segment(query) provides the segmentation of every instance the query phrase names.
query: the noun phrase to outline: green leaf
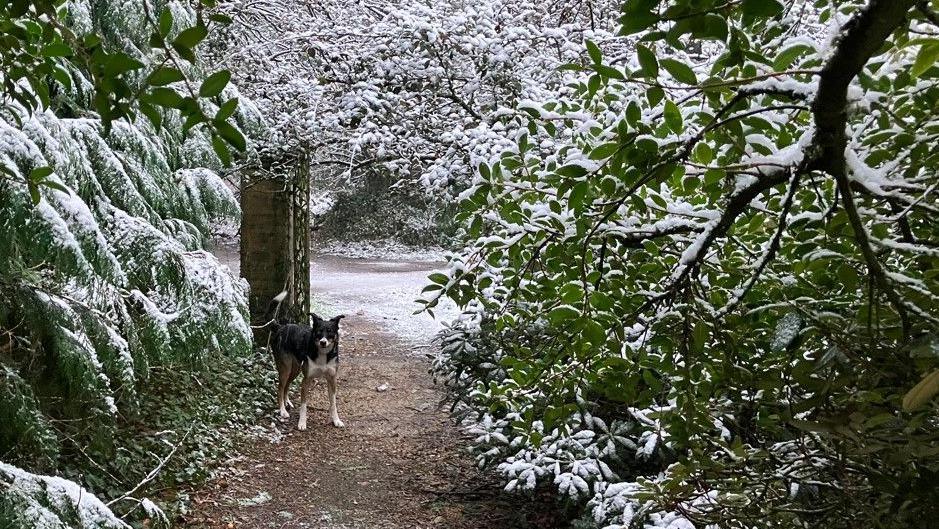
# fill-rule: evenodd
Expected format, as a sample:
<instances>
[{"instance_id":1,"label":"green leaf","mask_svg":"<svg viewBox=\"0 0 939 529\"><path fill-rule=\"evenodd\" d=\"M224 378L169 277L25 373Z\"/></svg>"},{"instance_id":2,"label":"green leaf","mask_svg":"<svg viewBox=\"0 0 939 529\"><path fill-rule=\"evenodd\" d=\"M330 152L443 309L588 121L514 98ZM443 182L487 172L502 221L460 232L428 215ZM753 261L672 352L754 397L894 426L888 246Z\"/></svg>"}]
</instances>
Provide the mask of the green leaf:
<instances>
[{"instance_id":1,"label":"green leaf","mask_svg":"<svg viewBox=\"0 0 939 529\"><path fill-rule=\"evenodd\" d=\"M594 66L594 69L601 75L608 78L622 80L626 78L619 69L605 65L599 64Z\"/></svg>"},{"instance_id":2,"label":"green leaf","mask_svg":"<svg viewBox=\"0 0 939 529\"><path fill-rule=\"evenodd\" d=\"M148 84L155 86L162 86L184 80L184 76L178 69L170 67L160 67L151 72L147 79Z\"/></svg>"},{"instance_id":3,"label":"green leaf","mask_svg":"<svg viewBox=\"0 0 939 529\"><path fill-rule=\"evenodd\" d=\"M589 186L586 181L580 181L572 188L568 200L568 205L570 209L579 210L583 205Z\"/></svg>"},{"instance_id":4,"label":"green leaf","mask_svg":"<svg viewBox=\"0 0 939 529\"><path fill-rule=\"evenodd\" d=\"M41 196L39 192L38 184L29 181L28 185L28 189L30 194L31 200L33 205L37 205L41 200Z\"/></svg>"},{"instance_id":5,"label":"green leaf","mask_svg":"<svg viewBox=\"0 0 939 529\"><path fill-rule=\"evenodd\" d=\"M207 35L207 30L205 26L201 25L199 25L183 30L173 41L174 47L192 48L199 44Z\"/></svg>"},{"instance_id":6,"label":"green leaf","mask_svg":"<svg viewBox=\"0 0 939 529\"><path fill-rule=\"evenodd\" d=\"M632 127L636 127L641 119L641 109L635 101L631 101L628 105L626 110L626 114L627 120Z\"/></svg>"},{"instance_id":7,"label":"green leaf","mask_svg":"<svg viewBox=\"0 0 939 529\"><path fill-rule=\"evenodd\" d=\"M809 46L802 44L797 44L781 51L776 57L773 62L773 68L778 71L787 70L800 55L812 50Z\"/></svg>"},{"instance_id":8,"label":"green leaf","mask_svg":"<svg viewBox=\"0 0 939 529\"><path fill-rule=\"evenodd\" d=\"M157 108L150 104L144 101L139 101L138 106L141 113L144 114L157 132L161 131L162 121L162 116Z\"/></svg>"},{"instance_id":9,"label":"green leaf","mask_svg":"<svg viewBox=\"0 0 939 529\"><path fill-rule=\"evenodd\" d=\"M171 108L181 108L184 99L172 88L160 87L152 90L148 93L147 98L150 102L160 106Z\"/></svg>"},{"instance_id":10,"label":"green leaf","mask_svg":"<svg viewBox=\"0 0 939 529\"><path fill-rule=\"evenodd\" d=\"M246 139L239 130L230 124L224 121L216 121L215 123L219 134L238 150L243 152L246 148Z\"/></svg>"},{"instance_id":11,"label":"green leaf","mask_svg":"<svg viewBox=\"0 0 939 529\"><path fill-rule=\"evenodd\" d=\"M225 141L220 136L212 134L212 145L213 149L219 158L223 165L227 167L231 165L231 153Z\"/></svg>"},{"instance_id":12,"label":"green leaf","mask_svg":"<svg viewBox=\"0 0 939 529\"><path fill-rule=\"evenodd\" d=\"M49 108L50 104L50 98L48 86L42 79L34 76L30 76L26 78L37 97L38 96L44 108Z\"/></svg>"},{"instance_id":13,"label":"green leaf","mask_svg":"<svg viewBox=\"0 0 939 529\"><path fill-rule=\"evenodd\" d=\"M939 42L929 43L921 46L913 65L910 71L910 75L915 78L918 77L934 65L939 58Z\"/></svg>"},{"instance_id":14,"label":"green leaf","mask_svg":"<svg viewBox=\"0 0 939 529\"><path fill-rule=\"evenodd\" d=\"M59 82L67 90L72 87L72 79L68 71L63 68L57 66L53 68L52 74L53 78Z\"/></svg>"},{"instance_id":15,"label":"green leaf","mask_svg":"<svg viewBox=\"0 0 939 529\"><path fill-rule=\"evenodd\" d=\"M646 91L646 95L649 102L650 107L655 107L663 100L665 95L663 89L657 86L653 86Z\"/></svg>"},{"instance_id":16,"label":"green leaf","mask_svg":"<svg viewBox=\"0 0 939 529\"><path fill-rule=\"evenodd\" d=\"M184 135L192 128L200 123L207 121L207 118L200 112L196 112L188 115L186 120L183 125L182 130Z\"/></svg>"},{"instance_id":17,"label":"green leaf","mask_svg":"<svg viewBox=\"0 0 939 529\"><path fill-rule=\"evenodd\" d=\"M616 153L619 148L619 142L609 142L600 145L593 149L589 154L589 158L595 160L599 160L607 158Z\"/></svg>"},{"instance_id":18,"label":"green leaf","mask_svg":"<svg viewBox=\"0 0 939 529\"><path fill-rule=\"evenodd\" d=\"M693 70L687 65L679 61L669 58L665 58L658 62L673 77L680 82L693 85L697 83L697 79Z\"/></svg>"},{"instance_id":19,"label":"green leaf","mask_svg":"<svg viewBox=\"0 0 939 529\"><path fill-rule=\"evenodd\" d=\"M57 42L45 46L42 51L42 55L46 57L69 57L73 55L73 51L71 47L66 44L61 42Z\"/></svg>"},{"instance_id":20,"label":"green leaf","mask_svg":"<svg viewBox=\"0 0 939 529\"><path fill-rule=\"evenodd\" d=\"M587 320L584 326L584 333L588 340L595 346L600 346L606 342L606 332L603 326L593 320Z\"/></svg>"},{"instance_id":21,"label":"green leaf","mask_svg":"<svg viewBox=\"0 0 939 529\"><path fill-rule=\"evenodd\" d=\"M144 68L145 65L139 61L122 52L118 52L107 56L104 62L104 69L107 76L116 77L127 72Z\"/></svg>"},{"instance_id":22,"label":"green leaf","mask_svg":"<svg viewBox=\"0 0 939 529\"><path fill-rule=\"evenodd\" d=\"M28 176L29 181L36 183L40 182L50 175L54 172L53 168L49 166L43 166L32 169Z\"/></svg>"},{"instance_id":23,"label":"green leaf","mask_svg":"<svg viewBox=\"0 0 939 529\"><path fill-rule=\"evenodd\" d=\"M187 61L191 63L196 63L196 55L192 49L181 45L173 44L172 46L178 55Z\"/></svg>"},{"instance_id":24,"label":"green leaf","mask_svg":"<svg viewBox=\"0 0 939 529\"><path fill-rule=\"evenodd\" d=\"M599 291L594 291L590 296L590 304L599 310L608 310L613 307L614 303L613 299L608 295L604 293Z\"/></svg>"},{"instance_id":25,"label":"green leaf","mask_svg":"<svg viewBox=\"0 0 939 529\"><path fill-rule=\"evenodd\" d=\"M66 187L58 182L47 180L43 180L45 181L40 182L40 185L56 190L68 195L71 194L70 190Z\"/></svg>"},{"instance_id":26,"label":"green leaf","mask_svg":"<svg viewBox=\"0 0 939 529\"><path fill-rule=\"evenodd\" d=\"M232 18L223 14L217 13L209 16L209 20L213 21L225 26L229 25L233 22Z\"/></svg>"},{"instance_id":27,"label":"green leaf","mask_svg":"<svg viewBox=\"0 0 939 529\"><path fill-rule=\"evenodd\" d=\"M597 92L601 84L602 80L600 76L596 74L591 76L588 80L588 96L591 97Z\"/></svg>"},{"instance_id":28,"label":"green leaf","mask_svg":"<svg viewBox=\"0 0 939 529\"><path fill-rule=\"evenodd\" d=\"M621 25L619 35L630 35L645 30L659 21L659 17L651 12L648 11L644 12L635 12L625 14L620 20Z\"/></svg>"},{"instance_id":29,"label":"green leaf","mask_svg":"<svg viewBox=\"0 0 939 529\"><path fill-rule=\"evenodd\" d=\"M842 263L837 270L838 277L845 288L850 291L855 290L859 282L860 277L856 270L853 267L846 263Z\"/></svg>"},{"instance_id":30,"label":"green leaf","mask_svg":"<svg viewBox=\"0 0 939 529\"><path fill-rule=\"evenodd\" d=\"M227 101L220 106L218 111L216 114L215 119L224 121L225 120L232 116L237 108L239 101L237 97L235 97Z\"/></svg>"},{"instance_id":31,"label":"green leaf","mask_svg":"<svg viewBox=\"0 0 939 529\"><path fill-rule=\"evenodd\" d=\"M566 321L578 318L580 316L580 312L574 308L568 305L562 305L551 310L548 314L548 318L551 323L557 325Z\"/></svg>"},{"instance_id":32,"label":"green leaf","mask_svg":"<svg viewBox=\"0 0 939 529\"><path fill-rule=\"evenodd\" d=\"M683 129L683 120L681 112L675 103L666 98L664 110L664 118L666 123L671 130L676 133L681 133Z\"/></svg>"},{"instance_id":33,"label":"green leaf","mask_svg":"<svg viewBox=\"0 0 939 529\"><path fill-rule=\"evenodd\" d=\"M714 157L713 152L710 146L703 142L699 142L695 147L694 152L695 158L701 163L706 165L710 164Z\"/></svg>"},{"instance_id":34,"label":"green leaf","mask_svg":"<svg viewBox=\"0 0 939 529\"><path fill-rule=\"evenodd\" d=\"M702 17L700 21L695 24L692 30L692 35L697 38L724 41L727 39L728 33L727 21L720 15L710 13Z\"/></svg>"},{"instance_id":35,"label":"green leaf","mask_svg":"<svg viewBox=\"0 0 939 529\"><path fill-rule=\"evenodd\" d=\"M744 16L751 17L773 17L783 12L784 6L775 0L743 0L742 9Z\"/></svg>"},{"instance_id":36,"label":"green leaf","mask_svg":"<svg viewBox=\"0 0 939 529\"><path fill-rule=\"evenodd\" d=\"M159 18L159 29L161 36L165 38L169 34L172 29L173 23L173 16L169 8L170 7L165 7L162 11Z\"/></svg>"},{"instance_id":37,"label":"green leaf","mask_svg":"<svg viewBox=\"0 0 939 529\"><path fill-rule=\"evenodd\" d=\"M9 11L9 15L13 18L18 18L24 16L29 10L31 2L24 0L14 0L8 5L11 7L6 7L7 3L6 1L4 5Z\"/></svg>"},{"instance_id":38,"label":"green leaf","mask_svg":"<svg viewBox=\"0 0 939 529\"><path fill-rule=\"evenodd\" d=\"M481 162L478 167L478 172L484 179L488 180L491 176L491 172L489 166L485 162Z\"/></svg>"},{"instance_id":39,"label":"green leaf","mask_svg":"<svg viewBox=\"0 0 939 529\"><path fill-rule=\"evenodd\" d=\"M694 324L692 336L691 350L697 353L703 352L706 343L709 335L709 330L707 325L703 321L698 321Z\"/></svg>"},{"instance_id":40,"label":"green leaf","mask_svg":"<svg viewBox=\"0 0 939 529\"><path fill-rule=\"evenodd\" d=\"M637 43L636 48L641 69L645 77L653 79L657 78L658 74L658 63L654 53L649 48Z\"/></svg>"},{"instance_id":41,"label":"green leaf","mask_svg":"<svg viewBox=\"0 0 939 529\"><path fill-rule=\"evenodd\" d=\"M211 75L200 85L199 95L202 97L213 97L219 95L227 85L231 77L231 72L227 70L221 70Z\"/></svg>"},{"instance_id":42,"label":"green leaf","mask_svg":"<svg viewBox=\"0 0 939 529\"><path fill-rule=\"evenodd\" d=\"M586 40L586 47L589 55L594 64L597 65L601 64L602 59L602 55L601 51L597 45L590 40Z\"/></svg>"},{"instance_id":43,"label":"green leaf","mask_svg":"<svg viewBox=\"0 0 939 529\"><path fill-rule=\"evenodd\" d=\"M577 178L585 175L587 172L586 168L576 164L571 164L560 167L555 172L560 175L573 178Z\"/></svg>"}]
</instances>

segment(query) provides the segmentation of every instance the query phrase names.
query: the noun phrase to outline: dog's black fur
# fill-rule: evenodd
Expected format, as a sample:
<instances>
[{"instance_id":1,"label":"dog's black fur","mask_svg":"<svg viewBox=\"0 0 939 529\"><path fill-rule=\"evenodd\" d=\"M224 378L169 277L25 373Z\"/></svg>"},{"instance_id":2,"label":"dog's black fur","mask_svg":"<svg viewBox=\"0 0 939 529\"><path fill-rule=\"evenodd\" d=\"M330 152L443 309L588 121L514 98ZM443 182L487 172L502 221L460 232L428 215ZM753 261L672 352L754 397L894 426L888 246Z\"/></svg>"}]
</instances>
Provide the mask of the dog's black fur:
<instances>
[{"instance_id":1,"label":"dog's black fur","mask_svg":"<svg viewBox=\"0 0 939 529\"><path fill-rule=\"evenodd\" d=\"M339 321L345 316L341 315L326 320L312 313L312 325L289 323L276 317L287 293L282 293L273 299L268 313L272 313L270 342L271 350L278 373L278 405L282 419L288 417L286 406L293 407L288 398L289 386L298 375L303 372L301 411L298 428L302 430L306 428L306 414L307 396L314 378L325 377L327 381L331 420L335 426L343 426L336 410L336 378L338 371L339 343Z\"/></svg>"},{"instance_id":2,"label":"dog's black fur","mask_svg":"<svg viewBox=\"0 0 939 529\"><path fill-rule=\"evenodd\" d=\"M272 352L276 355L283 354L290 354L301 364L309 360L315 361L319 354L319 349L316 345L321 339L325 339L334 345L326 354L327 363L335 358L338 362L339 350L338 334L339 330L339 320L345 316L340 315L325 321L316 314L312 314L312 326L276 321L272 324L271 343Z\"/></svg>"},{"instance_id":3,"label":"dog's black fur","mask_svg":"<svg viewBox=\"0 0 939 529\"><path fill-rule=\"evenodd\" d=\"M286 319L278 317L280 306L284 299L286 293L281 293L271 301L267 313L270 317L270 347L275 356L279 354L292 354L298 362L304 363L308 359L316 360L318 356L317 343L324 338L334 345L327 353L326 361L338 360L339 348L338 336L339 332L339 321L346 316L340 315L326 320L315 314L311 314L313 325L290 323Z\"/></svg>"}]
</instances>

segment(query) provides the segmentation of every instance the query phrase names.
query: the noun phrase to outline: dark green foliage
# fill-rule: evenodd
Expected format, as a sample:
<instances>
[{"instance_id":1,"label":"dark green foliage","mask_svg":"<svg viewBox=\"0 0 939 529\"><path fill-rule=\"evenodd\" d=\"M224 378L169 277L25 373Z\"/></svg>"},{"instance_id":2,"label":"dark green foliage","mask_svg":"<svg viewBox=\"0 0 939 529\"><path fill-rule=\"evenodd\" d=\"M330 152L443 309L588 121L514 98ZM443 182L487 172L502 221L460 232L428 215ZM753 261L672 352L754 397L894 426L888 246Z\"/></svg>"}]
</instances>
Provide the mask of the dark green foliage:
<instances>
[{"instance_id":1,"label":"dark green foliage","mask_svg":"<svg viewBox=\"0 0 939 529\"><path fill-rule=\"evenodd\" d=\"M174 8L172 3L146 1L141 4L142 17L130 21L130 27L113 24L113 19L126 13L82 1L66 2L59 0L30 0L3 3L0 9L0 64L5 65L1 93L29 112L52 108L56 94L77 89L83 91L107 132L115 119L136 119L141 113L159 131L169 109L180 112L184 132L198 124L205 124L210 135L226 139L215 147L224 160L230 159L228 144L243 152L246 147L244 136L221 115L212 116L206 113L200 100L219 97L231 76L225 70L209 75L197 89L196 48L210 30L202 15L203 5L214 5L210 0L200 3L194 26L186 27L192 21L185 10ZM52 171L31 173L29 181L32 190L39 185L50 185L44 178ZM78 20L86 10L92 11L90 20ZM130 43L121 30L131 29ZM187 15L181 21L174 18L180 14ZM33 200L38 201L39 195L33 190ZM82 27L90 21L94 27Z\"/></svg>"},{"instance_id":2,"label":"dark green foliage","mask_svg":"<svg viewBox=\"0 0 939 529\"><path fill-rule=\"evenodd\" d=\"M479 168L479 179L461 206L467 250L452 261L450 274L431 276L424 304L433 309L438 295L447 295L467 310L461 323L446 333L438 369L472 419L481 463L498 463L512 490L551 486L590 509L599 523L644 526L681 519L700 527L904 527L935 518L939 467L937 324L939 320L939 264L936 186L939 164L935 69L917 67L931 43L912 36L936 29L933 11L910 2L751 2L630 0L623 6L622 33L639 39L615 71L598 67L609 53L589 45L570 92L505 120L517 144ZM837 9L845 22L830 48L813 44Z\"/></svg>"},{"instance_id":3,"label":"dark green foliage","mask_svg":"<svg viewBox=\"0 0 939 529\"><path fill-rule=\"evenodd\" d=\"M456 206L407 186L392 187L394 180L375 175L369 175L367 184L350 190L340 190L331 195L335 201L328 212L314 222L318 227L317 237L339 241L363 241L379 239L393 239L402 243L419 246L436 245L447 245L455 234L457 225L454 221Z\"/></svg>"},{"instance_id":4,"label":"dark green foliage","mask_svg":"<svg viewBox=\"0 0 939 529\"><path fill-rule=\"evenodd\" d=\"M4 80L26 80L1 89L6 97L0 111L0 279L0 457L30 487L52 482L30 473L66 474L102 498L113 498L133 487L152 467L154 454L165 455L165 438L152 439L137 421L158 414L153 404L170 383L158 374L172 372L176 380L195 384L192 372L206 378L206 365L229 369L250 353L251 334L247 325L246 286L201 247L211 225L236 220L240 213L233 191L213 170L220 168L218 155L230 159L229 143L244 151L246 140L234 124L256 133L260 123L250 104L237 106L238 94L225 73L206 75L196 53L207 31L201 5L195 10L176 2L148 1L135 4L78 0L51 7L40 1L0 5L0 56ZM76 484L67 482L48 495L59 502L48 512L50 526L80 526L70 511L74 503L62 494ZM185 405L186 421L171 424L180 429L171 440L177 441L191 425L195 443L222 422L216 415L202 417ZM3 491L4 509L17 509L46 497L40 489ZM214 374L229 394L239 391L224 374ZM23 72L11 67L10 54L31 67ZM51 55L35 55L41 43L53 45ZM128 513L136 504L122 500L115 508ZM48 84L48 99L32 79ZM241 417L231 407L223 409L226 417ZM214 139L220 134L228 140L220 147ZM202 95L185 94L203 85Z\"/></svg>"}]
</instances>

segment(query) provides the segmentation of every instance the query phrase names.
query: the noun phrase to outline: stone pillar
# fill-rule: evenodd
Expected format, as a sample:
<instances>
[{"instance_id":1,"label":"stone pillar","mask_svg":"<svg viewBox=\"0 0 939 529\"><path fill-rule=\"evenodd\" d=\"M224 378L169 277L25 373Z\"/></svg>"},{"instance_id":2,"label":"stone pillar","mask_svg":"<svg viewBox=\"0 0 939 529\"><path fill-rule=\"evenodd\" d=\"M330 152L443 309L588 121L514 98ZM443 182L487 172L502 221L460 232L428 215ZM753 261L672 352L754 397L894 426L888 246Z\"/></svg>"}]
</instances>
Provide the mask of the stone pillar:
<instances>
[{"instance_id":1,"label":"stone pillar","mask_svg":"<svg viewBox=\"0 0 939 529\"><path fill-rule=\"evenodd\" d=\"M241 274L250 284L249 307L251 318L255 325L262 323L272 298L284 290L291 291L292 269L290 230L291 224L291 199L285 179L256 173L245 175L242 180L241 201L242 214L240 256L241 260Z\"/></svg>"}]
</instances>

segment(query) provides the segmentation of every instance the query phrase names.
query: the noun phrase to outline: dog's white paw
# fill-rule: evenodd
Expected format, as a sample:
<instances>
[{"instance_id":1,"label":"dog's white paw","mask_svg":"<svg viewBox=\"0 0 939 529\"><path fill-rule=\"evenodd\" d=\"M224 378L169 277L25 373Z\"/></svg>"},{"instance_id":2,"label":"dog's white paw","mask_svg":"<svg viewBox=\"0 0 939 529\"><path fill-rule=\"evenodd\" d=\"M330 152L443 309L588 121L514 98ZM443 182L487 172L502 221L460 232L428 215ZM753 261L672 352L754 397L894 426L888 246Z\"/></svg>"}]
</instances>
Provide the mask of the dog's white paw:
<instances>
[{"instance_id":1,"label":"dog's white paw","mask_svg":"<svg viewBox=\"0 0 939 529\"><path fill-rule=\"evenodd\" d=\"M305 431L307 427L305 420L300 422L298 422L297 429L301 431Z\"/></svg>"},{"instance_id":2,"label":"dog's white paw","mask_svg":"<svg viewBox=\"0 0 939 529\"><path fill-rule=\"evenodd\" d=\"M332 420L333 427L334 426L338 428L342 428L344 427L344 423L338 418L336 418Z\"/></svg>"},{"instance_id":3,"label":"dog's white paw","mask_svg":"<svg viewBox=\"0 0 939 529\"><path fill-rule=\"evenodd\" d=\"M279 414L280 418L284 420L289 419L289 413L285 410L287 409L281 409L279 412Z\"/></svg>"}]
</instances>

